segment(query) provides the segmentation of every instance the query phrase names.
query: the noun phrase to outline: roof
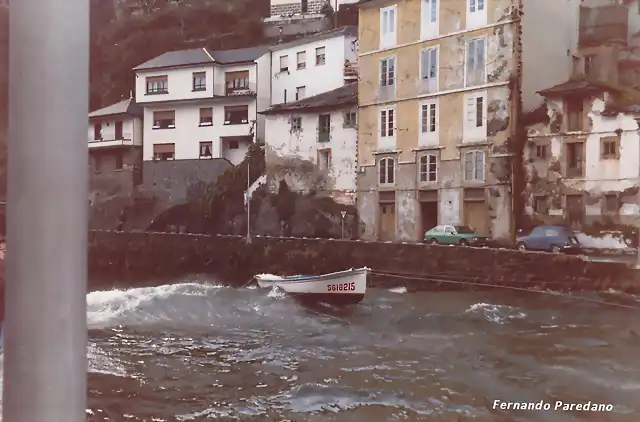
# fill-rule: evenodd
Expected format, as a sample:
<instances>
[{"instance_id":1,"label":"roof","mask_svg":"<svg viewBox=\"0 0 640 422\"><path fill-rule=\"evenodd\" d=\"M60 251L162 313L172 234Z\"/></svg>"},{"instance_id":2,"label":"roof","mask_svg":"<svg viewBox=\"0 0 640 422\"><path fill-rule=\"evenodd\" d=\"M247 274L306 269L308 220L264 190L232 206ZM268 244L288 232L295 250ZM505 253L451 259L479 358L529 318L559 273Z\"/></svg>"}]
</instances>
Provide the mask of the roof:
<instances>
[{"instance_id":1,"label":"roof","mask_svg":"<svg viewBox=\"0 0 640 422\"><path fill-rule=\"evenodd\" d=\"M341 106L353 105L357 104L357 83L351 83L336 89L303 99L295 102L276 105L265 111L259 112L261 114L270 115L293 111L304 112L309 112L326 108L337 108Z\"/></svg>"},{"instance_id":2,"label":"roof","mask_svg":"<svg viewBox=\"0 0 640 422\"><path fill-rule=\"evenodd\" d=\"M130 98L89 113L89 118L105 117L107 116L123 114L128 114L134 116L138 116L142 115L142 108L137 104L133 98Z\"/></svg>"},{"instance_id":3,"label":"roof","mask_svg":"<svg viewBox=\"0 0 640 422\"><path fill-rule=\"evenodd\" d=\"M581 78L569 79L568 81L537 92L542 96L549 97L556 97L575 94L579 94L586 95L599 92L608 91L620 92L620 89L601 81L593 80L583 77Z\"/></svg>"},{"instance_id":4,"label":"roof","mask_svg":"<svg viewBox=\"0 0 640 422\"><path fill-rule=\"evenodd\" d=\"M357 37L358 33L358 28L355 26L346 26L325 32L321 32L285 43L275 45L270 48L271 51L278 51L284 49L306 44L331 38L342 36L353 36Z\"/></svg>"},{"instance_id":5,"label":"roof","mask_svg":"<svg viewBox=\"0 0 640 422\"><path fill-rule=\"evenodd\" d=\"M212 51L205 48L200 48L167 52L139 65L133 69L135 71L188 66L214 64L212 63L227 64L253 62L266 53L270 49L266 46L258 46L253 47L229 50L222 50Z\"/></svg>"}]
</instances>

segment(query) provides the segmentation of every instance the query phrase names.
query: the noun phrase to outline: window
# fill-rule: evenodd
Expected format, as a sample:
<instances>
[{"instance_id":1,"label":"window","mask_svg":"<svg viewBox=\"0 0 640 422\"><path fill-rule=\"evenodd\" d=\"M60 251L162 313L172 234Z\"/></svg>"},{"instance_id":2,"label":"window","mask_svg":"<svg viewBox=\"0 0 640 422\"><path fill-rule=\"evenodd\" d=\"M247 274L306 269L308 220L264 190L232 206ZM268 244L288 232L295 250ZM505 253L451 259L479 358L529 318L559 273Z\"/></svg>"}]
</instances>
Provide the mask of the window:
<instances>
[{"instance_id":1,"label":"window","mask_svg":"<svg viewBox=\"0 0 640 422\"><path fill-rule=\"evenodd\" d=\"M319 47L317 48L316 49L316 65L324 65L326 61L325 52L325 47Z\"/></svg>"},{"instance_id":2,"label":"window","mask_svg":"<svg viewBox=\"0 0 640 422\"><path fill-rule=\"evenodd\" d=\"M396 43L396 26L397 20L396 5L388 7L382 8L380 11L380 28L380 47L382 48L394 46Z\"/></svg>"},{"instance_id":3,"label":"window","mask_svg":"<svg viewBox=\"0 0 640 422\"><path fill-rule=\"evenodd\" d=\"M393 57L381 59L380 66L380 85L384 87L385 86L393 86L395 83L395 58Z\"/></svg>"},{"instance_id":4,"label":"window","mask_svg":"<svg viewBox=\"0 0 640 422\"><path fill-rule=\"evenodd\" d=\"M212 141L201 141L199 145L199 157L202 158L212 158Z\"/></svg>"},{"instance_id":5,"label":"window","mask_svg":"<svg viewBox=\"0 0 640 422\"><path fill-rule=\"evenodd\" d=\"M292 117L291 124L291 131L300 131L302 128L302 118L300 117Z\"/></svg>"},{"instance_id":6,"label":"window","mask_svg":"<svg viewBox=\"0 0 640 422\"><path fill-rule=\"evenodd\" d=\"M601 159L620 159L619 148L619 144L620 138L617 136L607 136L601 138Z\"/></svg>"},{"instance_id":7,"label":"window","mask_svg":"<svg viewBox=\"0 0 640 422\"><path fill-rule=\"evenodd\" d=\"M123 154L121 153L116 153L114 154L115 166L115 170L122 170L124 166L123 159Z\"/></svg>"},{"instance_id":8,"label":"window","mask_svg":"<svg viewBox=\"0 0 640 422\"><path fill-rule=\"evenodd\" d=\"M146 78L146 94L164 94L168 93L168 80L167 76L159 76L155 77L150 77Z\"/></svg>"},{"instance_id":9,"label":"window","mask_svg":"<svg viewBox=\"0 0 640 422\"><path fill-rule=\"evenodd\" d=\"M242 106L225 106L225 120L224 124L227 125L248 124L248 108L247 104Z\"/></svg>"},{"instance_id":10,"label":"window","mask_svg":"<svg viewBox=\"0 0 640 422\"><path fill-rule=\"evenodd\" d=\"M239 142L236 140L230 140L228 143L228 149L230 150L239 149Z\"/></svg>"},{"instance_id":11,"label":"window","mask_svg":"<svg viewBox=\"0 0 640 422\"><path fill-rule=\"evenodd\" d=\"M197 72L192 75L193 86L192 90L195 91L202 91L206 90L206 73L204 72Z\"/></svg>"},{"instance_id":12,"label":"window","mask_svg":"<svg viewBox=\"0 0 640 422\"><path fill-rule=\"evenodd\" d=\"M210 107L206 108L200 108L199 111L199 126L212 126L212 109L213 108Z\"/></svg>"},{"instance_id":13,"label":"window","mask_svg":"<svg viewBox=\"0 0 640 422\"><path fill-rule=\"evenodd\" d=\"M427 22L431 23L435 23L437 20L437 0L424 0L424 5L426 9L427 15Z\"/></svg>"},{"instance_id":14,"label":"window","mask_svg":"<svg viewBox=\"0 0 640 422\"><path fill-rule=\"evenodd\" d=\"M305 98L305 92L306 88L305 86L301 86L296 88L296 101L301 100Z\"/></svg>"},{"instance_id":15,"label":"window","mask_svg":"<svg viewBox=\"0 0 640 422\"><path fill-rule=\"evenodd\" d=\"M239 91L244 91L249 90L249 71L239 71L237 72L225 72L226 90L226 95L230 95Z\"/></svg>"},{"instance_id":16,"label":"window","mask_svg":"<svg viewBox=\"0 0 640 422\"><path fill-rule=\"evenodd\" d=\"M604 209L604 213L609 214L618 214L620 209L620 201L617 194L607 194L606 196L605 194Z\"/></svg>"},{"instance_id":17,"label":"window","mask_svg":"<svg viewBox=\"0 0 640 422\"><path fill-rule=\"evenodd\" d=\"M297 69L305 69L306 67L306 51L302 51L297 53Z\"/></svg>"},{"instance_id":18,"label":"window","mask_svg":"<svg viewBox=\"0 0 640 422\"><path fill-rule=\"evenodd\" d=\"M355 112L348 112L344 114L344 122L343 127L346 128L355 128L357 124L357 113Z\"/></svg>"},{"instance_id":19,"label":"window","mask_svg":"<svg viewBox=\"0 0 640 422\"><path fill-rule=\"evenodd\" d=\"M175 128L175 113L174 109L169 111L153 111L153 129L170 129Z\"/></svg>"},{"instance_id":20,"label":"window","mask_svg":"<svg viewBox=\"0 0 640 422\"><path fill-rule=\"evenodd\" d=\"M483 11L485 7L485 1L483 0L469 0L469 12L474 13L474 12Z\"/></svg>"},{"instance_id":21,"label":"window","mask_svg":"<svg viewBox=\"0 0 640 422\"><path fill-rule=\"evenodd\" d=\"M583 177L584 173L584 144L581 142L566 143L566 177L573 178L579 177Z\"/></svg>"},{"instance_id":22,"label":"window","mask_svg":"<svg viewBox=\"0 0 640 422\"><path fill-rule=\"evenodd\" d=\"M121 121L116 121L114 125L116 127L114 128L115 134L115 139L118 140L124 139L123 128L123 122Z\"/></svg>"},{"instance_id":23,"label":"window","mask_svg":"<svg viewBox=\"0 0 640 422\"><path fill-rule=\"evenodd\" d=\"M544 215L548 214L548 204L546 196L536 196L534 199L534 205L533 203L534 212L540 214Z\"/></svg>"},{"instance_id":24,"label":"window","mask_svg":"<svg viewBox=\"0 0 640 422\"><path fill-rule=\"evenodd\" d=\"M426 39L431 38L438 35L439 31L438 24L438 12L439 14L438 1L440 0L421 0L421 39Z\"/></svg>"},{"instance_id":25,"label":"window","mask_svg":"<svg viewBox=\"0 0 640 422\"><path fill-rule=\"evenodd\" d=\"M595 63L596 55L588 55L584 57L584 74L588 76L597 76L596 73L596 68Z\"/></svg>"},{"instance_id":26,"label":"window","mask_svg":"<svg viewBox=\"0 0 640 422\"><path fill-rule=\"evenodd\" d=\"M468 41L466 45L466 56L465 79L465 86L469 87L474 86L481 85L486 83L485 52L486 38L477 38Z\"/></svg>"},{"instance_id":27,"label":"window","mask_svg":"<svg viewBox=\"0 0 640 422\"><path fill-rule=\"evenodd\" d=\"M471 95L467 97L466 112L466 129L475 129L484 127L485 113L485 100L483 95Z\"/></svg>"},{"instance_id":28,"label":"window","mask_svg":"<svg viewBox=\"0 0 640 422\"><path fill-rule=\"evenodd\" d=\"M330 139L331 121L331 117L328 113L319 115L318 138L318 142L328 142Z\"/></svg>"},{"instance_id":29,"label":"window","mask_svg":"<svg viewBox=\"0 0 640 422\"><path fill-rule=\"evenodd\" d=\"M582 131L583 127L583 119L584 109L583 100L579 98L567 100L566 104L567 110L567 131Z\"/></svg>"},{"instance_id":30,"label":"window","mask_svg":"<svg viewBox=\"0 0 640 422\"><path fill-rule=\"evenodd\" d=\"M160 161L171 160L175 159L175 143L166 143L162 144L153 144L153 161Z\"/></svg>"},{"instance_id":31,"label":"window","mask_svg":"<svg viewBox=\"0 0 640 422\"><path fill-rule=\"evenodd\" d=\"M98 141L101 140L102 140L102 127L101 123L96 123L93 125L94 129L94 140Z\"/></svg>"},{"instance_id":32,"label":"window","mask_svg":"<svg viewBox=\"0 0 640 422\"><path fill-rule=\"evenodd\" d=\"M544 160L548 158L549 156L549 145L536 145L535 157L538 159Z\"/></svg>"},{"instance_id":33,"label":"window","mask_svg":"<svg viewBox=\"0 0 640 422\"><path fill-rule=\"evenodd\" d=\"M330 170L331 162L331 150L329 149L320 149L322 150L318 150L318 166L321 170L325 171L329 171Z\"/></svg>"},{"instance_id":34,"label":"window","mask_svg":"<svg viewBox=\"0 0 640 422\"><path fill-rule=\"evenodd\" d=\"M433 182L437 182L437 159L436 155L428 154L420 157L419 166L420 177L419 180L426 183Z\"/></svg>"},{"instance_id":35,"label":"window","mask_svg":"<svg viewBox=\"0 0 640 422\"><path fill-rule=\"evenodd\" d=\"M432 102L433 103L421 104L421 133L431 133L436 131L437 125L437 120L436 109L437 111L436 103Z\"/></svg>"},{"instance_id":36,"label":"window","mask_svg":"<svg viewBox=\"0 0 640 422\"><path fill-rule=\"evenodd\" d=\"M420 62L421 70L420 69L422 80L431 80L435 81L437 78L437 65L438 67L437 59L438 51L437 47L434 47L421 51L421 58Z\"/></svg>"},{"instance_id":37,"label":"window","mask_svg":"<svg viewBox=\"0 0 640 422\"><path fill-rule=\"evenodd\" d=\"M394 184L395 176L395 162L393 158L386 157L380 160L379 163L379 184L384 185Z\"/></svg>"},{"instance_id":38,"label":"window","mask_svg":"<svg viewBox=\"0 0 640 422\"><path fill-rule=\"evenodd\" d=\"M288 56L280 56L279 60L280 64L280 72L287 72L288 70Z\"/></svg>"},{"instance_id":39,"label":"window","mask_svg":"<svg viewBox=\"0 0 640 422\"><path fill-rule=\"evenodd\" d=\"M464 169L465 181L484 181L484 151L470 151L465 154Z\"/></svg>"},{"instance_id":40,"label":"window","mask_svg":"<svg viewBox=\"0 0 640 422\"><path fill-rule=\"evenodd\" d=\"M395 133L395 122L394 109L384 109L386 110L381 110L380 115L380 136L384 138L385 137L393 137Z\"/></svg>"}]
</instances>

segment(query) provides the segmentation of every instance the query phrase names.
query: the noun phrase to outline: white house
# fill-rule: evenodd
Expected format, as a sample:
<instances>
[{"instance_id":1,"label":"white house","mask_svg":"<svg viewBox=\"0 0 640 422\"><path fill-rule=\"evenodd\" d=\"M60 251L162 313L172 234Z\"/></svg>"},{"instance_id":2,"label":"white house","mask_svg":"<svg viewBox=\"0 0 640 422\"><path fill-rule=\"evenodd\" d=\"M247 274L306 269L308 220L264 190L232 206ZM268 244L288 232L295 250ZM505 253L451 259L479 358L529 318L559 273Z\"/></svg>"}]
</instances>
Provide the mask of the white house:
<instances>
[{"instance_id":1,"label":"white house","mask_svg":"<svg viewBox=\"0 0 640 422\"><path fill-rule=\"evenodd\" d=\"M90 164L95 173L108 172L134 166L139 156L139 151L143 144L143 133L142 110L133 99L130 98L89 113L88 137Z\"/></svg>"},{"instance_id":2,"label":"white house","mask_svg":"<svg viewBox=\"0 0 640 422\"><path fill-rule=\"evenodd\" d=\"M341 28L307 37L287 43L276 45L270 49L271 65L271 105L296 101L338 88L349 82L357 81L357 26L346 26Z\"/></svg>"},{"instance_id":3,"label":"white house","mask_svg":"<svg viewBox=\"0 0 640 422\"><path fill-rule=\"evenodd\" d=\"M267 183L271 191L276 191L280 180L285 180L291 190L303 193L313 191L320 195L330 196L338 202L351 205L355 203L356 182L357 96L357 83L352 83L333 90L293 102L276 105L263 112L266 117L266 161Z\"/></svg>"},{"instance_id":4,"label":"white house","mask_svg":"<svg viewBox=\"0 0 640 422\"><path fill-rule=\"evenodd\" d=\"M270 0L270 14L272 18L283 17L303 16L314 17L321 14L322 7L327 3L335 10L339 10L340 6L344 4L353 4L358 2L360 0Z\"/></svg>"},{"instance_id":5,"label":"white house","mask_svg":"<svg viewBox=\"0 0 640 422\"><path fill-rule=\"evenodd\" d=\"M269 106L269 56L267 47L253 47L243 49L220 51L209 51L204 48L167 52L136 67L136 100L144 109L144 140L143 157L144 161L159 160L191 160L225 158L235 165L242 161L251 142L263 136L265 119L256 112Z\"/></svg>"}]
</instances>

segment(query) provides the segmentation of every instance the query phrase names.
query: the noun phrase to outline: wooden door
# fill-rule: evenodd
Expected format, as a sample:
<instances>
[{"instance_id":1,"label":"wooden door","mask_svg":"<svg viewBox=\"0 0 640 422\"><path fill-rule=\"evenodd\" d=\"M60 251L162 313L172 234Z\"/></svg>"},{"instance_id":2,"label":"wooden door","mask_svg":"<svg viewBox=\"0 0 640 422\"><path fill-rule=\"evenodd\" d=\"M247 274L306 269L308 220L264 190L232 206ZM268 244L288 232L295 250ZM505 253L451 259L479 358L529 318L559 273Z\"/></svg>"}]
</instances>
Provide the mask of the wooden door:
<instances>
[{"instance_id":1,"label":"wooden door","mask_svg":"<svg viewBox=\"0 0 640 422\"><path fill-rule=\"evenodd\" d=\"M472 229L476 234L485 235L489 235L489 230L487 226L488 215L485 202L481 201L464 201L464 224Z\"/></svg>"},{"instance_id":2,"label":"wooden door","mask_svg":"<svg viewBox=\"0 0 640 422\"><path fill-rule=\"evenodd\" d=\"M381 241L388 241L395 240L395 225L396 221L395 214L395 203L381 203L379 207L379 237Z\"/></svg>"}]
</instances>

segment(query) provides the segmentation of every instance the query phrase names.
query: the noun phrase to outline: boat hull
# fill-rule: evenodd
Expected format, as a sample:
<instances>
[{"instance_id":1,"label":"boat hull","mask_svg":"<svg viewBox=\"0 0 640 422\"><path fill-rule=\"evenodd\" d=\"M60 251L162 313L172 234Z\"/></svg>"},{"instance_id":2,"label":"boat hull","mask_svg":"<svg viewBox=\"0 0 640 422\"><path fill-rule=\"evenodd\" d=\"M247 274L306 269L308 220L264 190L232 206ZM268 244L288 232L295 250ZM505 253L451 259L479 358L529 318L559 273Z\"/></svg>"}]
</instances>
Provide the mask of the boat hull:
<instances>
[{"instance_id":1,"label":"boat hull","mask_svg":"<svg viewBox=\"0 0 640 422\"><path fill-rule=\"evenodd\" d=\"M319 276L300 276L280 277L268 274L261 274L256 276L259 286L263 288L271 288L275 286L292 296L303 301L322 302L340 305L356 304L362 301L366 293L369 268L348 270Z\"/></svg>"}]
</instances>

